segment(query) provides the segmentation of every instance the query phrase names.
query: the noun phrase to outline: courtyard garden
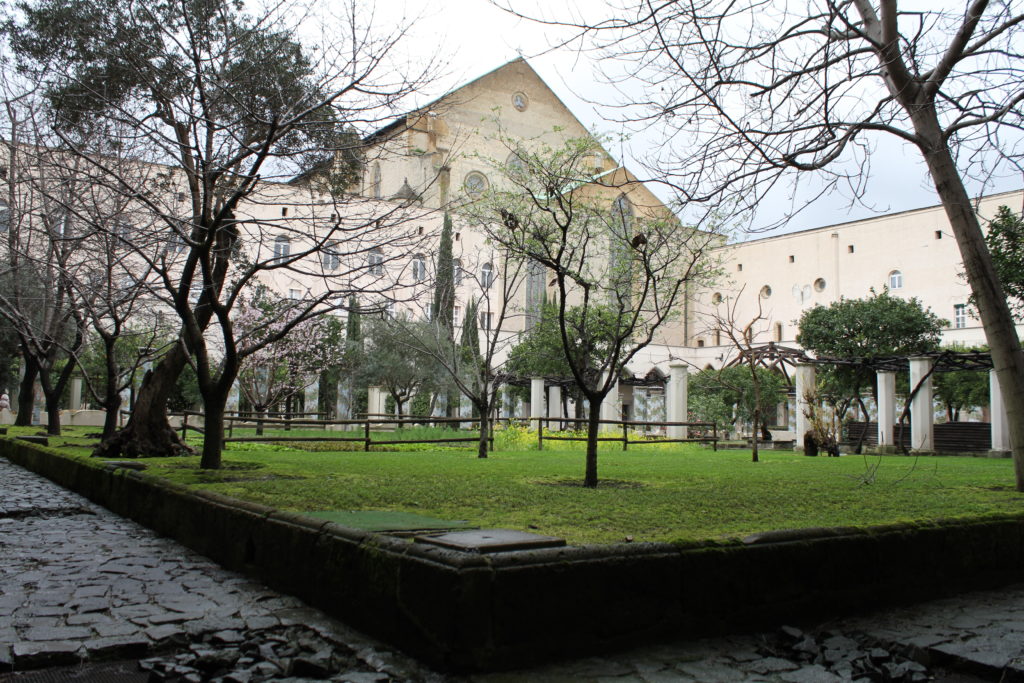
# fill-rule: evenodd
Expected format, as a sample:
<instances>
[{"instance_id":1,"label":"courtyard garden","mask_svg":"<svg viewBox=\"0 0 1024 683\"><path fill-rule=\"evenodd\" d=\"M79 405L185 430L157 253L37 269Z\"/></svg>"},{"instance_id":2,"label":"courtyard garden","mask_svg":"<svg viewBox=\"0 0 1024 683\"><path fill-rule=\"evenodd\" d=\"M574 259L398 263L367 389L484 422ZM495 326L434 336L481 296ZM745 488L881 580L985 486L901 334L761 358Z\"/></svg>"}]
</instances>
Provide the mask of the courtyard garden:
<instances>
[{"instance_id":1,"label":"courtyard garden","mask_svg":"<svg viewBox=\"0 0 1024 683\"><path fill-rule=\"evenodd\" d=\"M700 445L663 444L635 447L624 453L618 444L603 445L600 454L602 478L596 490L582 487L584 444L564 443L556 450L537 451L533 434L525 429L497 434L496 450L486 459L477 459L475 450L466 446L399 445L369 452L337 450L337 444L286 441L304 432L273 435L281 441L227 444L222 470L200 470L198 457L138 459L149 474L192 487L295 512L379 510L410 513L487 528L502 527L562 537L571 544L661 541L727 540L769 530L829 526L863 526L1024 513L1024 495L1013 490L1012 460L966 457L851 456L810 458L788 451L762 451L760 463L751 463L750 450L714 450ZM77 429L67 429L64 436L49 439L51 448L71 457L89 458L96 439ZM422 439L427 428L408 431ZM385 436L396 441L403 430Z\"/></svg>"}]
</instances>

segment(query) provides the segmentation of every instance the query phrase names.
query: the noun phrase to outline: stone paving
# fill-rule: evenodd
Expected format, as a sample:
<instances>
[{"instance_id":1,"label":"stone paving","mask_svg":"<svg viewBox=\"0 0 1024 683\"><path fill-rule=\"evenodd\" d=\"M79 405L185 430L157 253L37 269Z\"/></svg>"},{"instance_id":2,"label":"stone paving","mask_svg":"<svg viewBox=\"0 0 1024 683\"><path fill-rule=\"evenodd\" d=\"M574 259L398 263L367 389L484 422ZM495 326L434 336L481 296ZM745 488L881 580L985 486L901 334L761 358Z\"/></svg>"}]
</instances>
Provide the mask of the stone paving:
<instances>
[{"instance_id":1,"label":"stone paving","mask_svg":"<svg viewBox=\"0 0 1024 683\"><path fill-rule=\"evenodd\" d=\"M305 606L301 601L275 592L240 575L225 570L201 556L5 460L0 457L0 670L22 670L110 658L139 658L165 652L177 668L162 666L159 660L146 660L156 679L203 680L231 674L229 681L267 680L315 674L314 678L356 681L441 680L439 676L406 657ZM255 645L257 657L240 646Z\"/></svg>"},{"instance_id":2,"label":"stone paving","mask_svg":"<svg viewBox=\"0 0 1024 683\"><path fill-rule=\"evenodd\" d=\"M962 596L801 629L788 626L772 633L672 642L604 656L573 660L527 670L462 677L444 676L291 598L222 568L194 553L0 458L0 682L58 680L216 681L243 683L270 680L327 680L366 683L393 681L500 683L516 681L681 682L758 681L769 683L830 683L834 681L916 682L1024 681L1024 585ZM118 666L95 662L114 659ZM43 667L48 677L32 673Z\"/></svg>"}]
</instances>

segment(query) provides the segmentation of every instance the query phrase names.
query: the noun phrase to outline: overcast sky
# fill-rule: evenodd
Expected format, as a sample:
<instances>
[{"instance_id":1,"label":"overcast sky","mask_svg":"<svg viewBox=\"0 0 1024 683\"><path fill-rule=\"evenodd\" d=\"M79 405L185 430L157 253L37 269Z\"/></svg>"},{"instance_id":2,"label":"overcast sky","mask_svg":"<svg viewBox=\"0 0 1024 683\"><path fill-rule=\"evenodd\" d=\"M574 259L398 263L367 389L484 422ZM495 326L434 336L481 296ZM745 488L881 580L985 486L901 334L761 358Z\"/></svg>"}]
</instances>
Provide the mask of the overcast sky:
<instances>
[{"instance_id":1,"label":"overcast sky","mask_svg":"<svg viewBox=\"0 0 1024 683\"><path fill-rule=\"evenodd\" d=\"M432 92L423 93L424 103L519 56L523 56L563 101L586 126L597 131L616 134L620 132L602 116L601 108L593 103L610 102L614 96L601 82L593 55L567 47L552 49L565 37L554 29L520 19L501 10L486 0L388 0L377 9L387 8L389 14L404 2L406 16L419 16L407 48L413 58L437 52L449 62L447 77L437 83ZM938 204L933 188L916 151L887 136L880 140L873 158L867 193L870 206L850 205L850 199L839 194L817 202L782 228L769 234L824 226L886 213ZM633 134L620 160L629 166L640 168L630 157L641 158L650 150L667 142L651 135ZM782 191L755 216L751 227L756 228L773 222L786 210L792 199L789 191ZM1019 189L1024 182L1022 178L1006 178L996 183L991 192ZM550 9L576 4L571 0L548 0L544 5ZM528 8L539 0L513 0L514 6ZM669 199L665 189L651 188L664 199ZM813 179L804 174L803 182L813 187ZM601 0L585 0L589 8Z\"/></svg>"}]
</instances>

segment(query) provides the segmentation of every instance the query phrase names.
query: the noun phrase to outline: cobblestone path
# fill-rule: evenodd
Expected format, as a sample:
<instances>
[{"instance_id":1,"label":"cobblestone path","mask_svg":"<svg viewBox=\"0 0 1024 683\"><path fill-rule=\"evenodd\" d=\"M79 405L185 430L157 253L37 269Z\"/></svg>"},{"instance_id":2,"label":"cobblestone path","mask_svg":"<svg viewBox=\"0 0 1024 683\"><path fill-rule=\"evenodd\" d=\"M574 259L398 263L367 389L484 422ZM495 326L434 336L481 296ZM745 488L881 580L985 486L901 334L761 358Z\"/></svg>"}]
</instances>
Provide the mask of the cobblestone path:
<instances>
[{"instance_id":1,"label":"cobblestone path","mask_svg":"<svg viewBox=\"0 0 1024 683\"><path fill-rule=\"evenodd\" d=\"M771 633L675 642L526 670L464 677L444 676L291 598L220 567L185 548L0 458L0 681L215 681L245 683L269 680L327 680L366 683L393 681L476 683L591 681L628 683L758 681L769 683L830 683L839 681L968 683L979 681L1024 682L1024 585L962 596L801 629L787 627Z\"/></svg>"}]
</instances>

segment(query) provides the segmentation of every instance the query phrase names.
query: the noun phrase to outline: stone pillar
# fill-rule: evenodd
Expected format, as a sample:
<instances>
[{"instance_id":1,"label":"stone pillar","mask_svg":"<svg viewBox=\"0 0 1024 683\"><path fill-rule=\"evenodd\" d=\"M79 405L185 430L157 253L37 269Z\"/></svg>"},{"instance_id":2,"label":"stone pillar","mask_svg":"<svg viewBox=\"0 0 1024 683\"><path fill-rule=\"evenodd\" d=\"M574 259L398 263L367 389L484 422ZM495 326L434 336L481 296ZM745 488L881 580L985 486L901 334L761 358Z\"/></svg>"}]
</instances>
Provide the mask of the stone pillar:
<instances>
[{"instance_id":1,"label":"stone pillar","mask_svg":"<svg viewBox=\"0 0 1024 683\"><path fill-rule=\"evenodd\" d=\"M600 420L621 420L621 411L619 405L619 386L617 380L612 386L601 405L600 412ZM611 431L617 428L614 424L602 424L599 431ZM604 381L604 376L601 381Z\"/></svg>"},{"instance_id":2,"label":"stone pillar","mask_svg":"<svg viewBox=\"0 0 1024 683\"><path fill-rule=\"evenodd\" d=\"M666 422L687 422L688 400L688 369L685 363L675 362L669 364L669 378L666 396ZM680 426L668 426L667 431L668 438L677 439L687 438L689 428Z\"/></svg>"},{"instance_id":3,"label":"stone pillar","mask_svg":"<svg viewBox=\"0 0 1024 683\"><path fill-rule=\"evenodd\" d=\"M911 402L910 414L911 418L911 450L926 451L934 451L934 408L932 379L930 375L924 382ZM912 391L931 369L934 361L930 358L924 357L909 358L910 370L910 390Z\"/></svg>"},{"instance_id":4,"label":"stone pillar","mask_svg":"<svg viewBox=\"0 0 1024 683\"><path fill-rule=\"evenodd\" d=\"M993 457L1010 457L1012 448L1009 436L1007 415L1002 393L995 370L990 370L989 376L991 429L991 449L988 454Z\"/></svg>"},{"instance_id":5,"label":"stone pillar","mask_svg":"<svg viewBox=\"0 0 1024 683\"><path fill-rule=\"evenodd\" d=\"M370 386L368 389L368 399L367 412L376 417L385 414L386 398L386 393L382 386Z\"/></svg>"},{"instance_id":6,"label":"stone pillar","mask_svg":"<svg viewBox=\"0 0 1024 683\"><path fill-rule=\"evenodd\" d=\"M810 427L810 422L807 417L806 413L808 406L806 398L809 393L813 395L816 388L816 375L815 366L808 364L797 364L795 371L795 401L796 405L795 426L795 446L796 450L802 450L804 445L804 435Z\"/></svg>"},{"instance_id":7,"label":"stone pillar","mask_svg":"<svg viewBox=\"0 0 1024 683\"><path fill-rule=\"evenodd\" d=\"M304 393L304 413L316 413L319 409L318 405L319 401L319 382L317 377L313 382L306 386ZM304 419L314 419L312 416L306 415Z\"/></svg>"},{"instance_id":8,"label":"stone pillar","mask_svg":"<svg viewBox=\"0 0 1024 683\"><path fill-rule=\"evenodd\" d=\"M895 372L889 371L878 371L877 375L878 395L878 445L882 452L896 448L895 435L896 413Z\"/></svg>"},{"instance_id":9,"label":"stone pillar","mask_svg":"<svg viewBox=\"0 0 1024 683\"><path fill-rule=\"evenodd\" d=\"M351 408L352 402L350 392L350 385L348 380L345 378L339 380L337 387L336 410L337 419L342 420L352 419Z\"/></svg>"},{"instance_id":10,"label":"stone pillar","mask_svg":"<svg viewBox=\"0 0 1024 683\"><path fill-rule=\"evenodd\" d=\"M561 386L555 385L548 388L547 401L547 414L549 418L547 428L553 430L561 430L561 425L560 420L562 416L561 393Z\"/></svg>"},{"instance_id":11,"label":"stone pillar","mask_svg":"<svg viewBox=\"0 0 1024 683\"><path fill-rule=\"evenodd\" d=\"M544 378L531 378L531 397L529 409L533 427L539 430L542 425L542 419L545 413L545 393Z\"/></svg>"},{"instance_id":12,"label":"stone pillar","mask_svg":"<svg viewBox=\"0 0 1024 683\"><path fill-rule=\"evenodd\" d=\"M515 400L510 390L512 386L506 384L501 391L502 406L501 417L504 418L509 418L515 416Z\"/></svg>"},{"instance_id":13,"label":"stone pillar","mask_svg":"<svg viewBox=\"0 0 1024 683\"><path fill-rule=\"evenodd\" d=\"M240 389L236 380L229 391L225 405L225 411L229 414L238 412L240 401Z\"/></svg>"},{"instance_id":14,"label":"stone pillar","mask_svg":"<svg viewBox=\"0 0 1024 683\"><path fill-rule=\"evenodd\" d=\"M70 388L69 407L71 411L77 411L81 410L82 384L84 379L80 376L76 375L70 379Z\"/></svg>"},{"instance_id":15,"label":"stone pillar","mask_svg":"<svg viewBox=\"0 0 1024 683\"><path fill-rule=\"evenodd\" d=\"M129 410L131 398L131 390L127 388L120 392L121 398L121 403L118 410L117 424L123 427L127 420L127 416L122 414L122 411ZM186 409L192 410L194 406L190 406Z\"/></svg>"}]
</instances>

